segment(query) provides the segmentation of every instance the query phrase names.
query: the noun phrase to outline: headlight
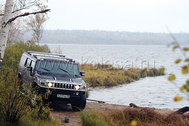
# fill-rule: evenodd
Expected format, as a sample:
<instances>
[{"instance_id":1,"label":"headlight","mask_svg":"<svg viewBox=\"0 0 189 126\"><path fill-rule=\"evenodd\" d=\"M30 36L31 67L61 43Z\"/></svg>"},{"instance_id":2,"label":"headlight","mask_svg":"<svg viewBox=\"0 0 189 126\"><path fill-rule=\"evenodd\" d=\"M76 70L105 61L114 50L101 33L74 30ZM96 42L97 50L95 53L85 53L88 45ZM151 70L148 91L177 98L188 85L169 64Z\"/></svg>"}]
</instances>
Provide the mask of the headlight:
<instances>
[{"instance_id":1,"label":"headlight","mask_svg":"<svg viewBox=\"0 0 189 126\"><path fill-rule=\"evenodd\" d=\"M46 85L48 85L48 87L53 87L54 85L54 84L50 82Z\"/></svg>"},{"instance_id":2,"label":"headlight","mask_svg":"<svg viewBox=\"0 0 189 126\"><path fill-rule=\"evenodd\" d=\"M79 84L78 86L77 84L75 87L76 90L79 90L80 88Z\"/></svg>"}]
</instances>

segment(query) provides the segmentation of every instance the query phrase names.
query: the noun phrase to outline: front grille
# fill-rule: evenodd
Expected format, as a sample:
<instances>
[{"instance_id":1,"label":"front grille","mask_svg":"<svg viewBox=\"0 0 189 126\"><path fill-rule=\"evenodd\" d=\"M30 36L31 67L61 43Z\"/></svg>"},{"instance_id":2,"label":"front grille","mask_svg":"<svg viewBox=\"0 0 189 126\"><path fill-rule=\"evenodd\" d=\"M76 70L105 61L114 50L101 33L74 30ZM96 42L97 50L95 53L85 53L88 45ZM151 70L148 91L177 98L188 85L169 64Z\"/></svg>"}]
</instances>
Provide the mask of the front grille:
<instances>
[{"instance_id":1,"label":"front grille","mask_svg":"<svg viewBox=\"0 0 189 126\"><path fill-rule=\"evenodd\" d=\"M59 83L55 83L54 87L59 88L74 89L74 85L72 84Z\"/></svg>"}]
</instances>

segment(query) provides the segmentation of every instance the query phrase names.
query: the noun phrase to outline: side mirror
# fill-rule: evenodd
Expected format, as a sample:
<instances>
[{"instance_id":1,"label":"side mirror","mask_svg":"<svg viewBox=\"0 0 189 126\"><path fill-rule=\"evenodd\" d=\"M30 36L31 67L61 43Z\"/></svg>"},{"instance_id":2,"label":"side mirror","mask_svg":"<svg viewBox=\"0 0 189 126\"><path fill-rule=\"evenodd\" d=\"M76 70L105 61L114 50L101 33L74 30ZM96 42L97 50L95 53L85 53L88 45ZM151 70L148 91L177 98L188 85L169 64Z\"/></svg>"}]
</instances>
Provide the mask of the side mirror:
<instances>
[{"instance_id":1,"label":"side mirror","mask_svg":"<svg viewBox=\"0 0 189 126\"><path fill-rule=\"evenodd\" d=\"M30 66L29 66L26 68L28 69L26 70L31 72L32 71L32 67Z\"/></svg>"},{"instance_id":2,"label":"side mirror","mask_svg":"<svg viewBox=\"0 0 189 126\"><path fill-rule=\"evenodd\" d=\"M82 76L85 76L85 72L80 72L81 77Z\"/></svg>"}]
</instances>

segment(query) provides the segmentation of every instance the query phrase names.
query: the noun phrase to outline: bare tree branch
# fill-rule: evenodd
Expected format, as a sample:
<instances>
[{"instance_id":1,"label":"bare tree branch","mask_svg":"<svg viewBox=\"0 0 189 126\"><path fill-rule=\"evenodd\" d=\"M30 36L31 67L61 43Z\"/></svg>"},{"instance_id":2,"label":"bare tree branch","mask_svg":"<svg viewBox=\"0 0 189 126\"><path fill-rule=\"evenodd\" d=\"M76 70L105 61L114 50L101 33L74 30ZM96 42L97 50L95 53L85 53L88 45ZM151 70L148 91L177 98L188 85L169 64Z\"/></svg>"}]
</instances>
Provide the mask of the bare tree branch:
<instances>
[{"instance_id":1,"label":"bare tree branch","mask_svg":"<svg viewBox=\"0 0 189 126\"><path fill-rule=\"evenodd\" d=\"M36 4L37 3L32 2L31 4L22 8L20 8L16 10L15 10L11 13L14 13L28 8Z\"/></svg>"},{"instance_id":2,"label":"bare tree branch","mask_svg":"<svg viewBox=\"0 0 189 126\"><path fill-rule=\"evenodd\" d=\"M12 22L18 18L21 17L28 16L34 14L34 15L40 13L45 13L49 11L50 11L50 9L46 9L44 10L38 11L30 13L30 12L25 13L14 17L10 19L5 23L4 23L2 27L6 27L6 25Z\"/></svg>"},{"instance_id":3,"label":"bare tree branch","mask_svg":"<svg viewBox=\"0 0 189 126\"><path fill-rule=\"evenodd\" d=\"M26 9L34 5L35 5L34 1L33 3L29 5L22 8L17 9L12 12L13 13ZM4 16L4 14L0 14L0 16Z\"/></svg>"}]
</instances>

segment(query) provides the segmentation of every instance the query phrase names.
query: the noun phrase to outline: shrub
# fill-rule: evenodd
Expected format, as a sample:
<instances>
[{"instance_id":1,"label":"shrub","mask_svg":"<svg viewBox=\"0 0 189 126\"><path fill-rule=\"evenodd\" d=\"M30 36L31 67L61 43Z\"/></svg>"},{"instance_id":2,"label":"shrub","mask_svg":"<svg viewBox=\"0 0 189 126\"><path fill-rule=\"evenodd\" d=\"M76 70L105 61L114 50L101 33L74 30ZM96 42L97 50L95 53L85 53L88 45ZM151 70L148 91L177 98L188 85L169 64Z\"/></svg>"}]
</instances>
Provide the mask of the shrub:
<instances>
[{"instance_id":1,"label":"shrub","mask_svg":"<svg viewBox=\"0 0 189 126\"><path fill-rule=\"evenodd\" d=\"M33 108L31 112L31 117L34 119L47 120L45 121L50 120L50 110L49 105L45 102L44 101L44 97L46 97L41 94L40 94L36 96L34 100L35 100L32 105L32 109ZM48 93L44 94L48 96ZM34 94L36 94L35 92Z\"/></svg>"},{"instance_id":2,"label":"shrub","mask_svg":"<svg viewBox=\"0 0 189 126\"><path fill-rule=\"evenodd\" d=\"M18 80L14 71L10 69L7 71L6 76L1 74L0 87L0 99L1 97L0 104L0 117L1 117L3 121L8 122L15 123L13 122L18 122L23 115L28 111L30 110L29 106L27 106L28 102L28 100L29 96L27 94L23 94L19 89L18 82Z\"/></svg>"},{"instance_id":3,"label":"shrub","mask_svg":"<svg viewBox=\"0 0 189 126\"><path fill-rule=\"evenodd\" d=\"M33 42L31 41L29 41L25 43L23 42L17 42L14 44L6 48L5 53L5 54L2 65L1 71L7 70L8 69L12 69L16 72L17 72L18 64L19 66L20 59L22 55L25 51L35 51L46 52L50 52L50 50L47 45L41 46L37 45Z\"/></svg>"},{"instance_id":4,"label":"shrub","mask_svg":"<svg viewBox=\"0 0 189 126\"><path fill-rule=\"evenodd\" d=\"M31 116L31 117L35 119L46 120L50 120L50 110L48 106L46 105L41 105L39 106L35 106L37 107L33 109L31 113L32 113Z\"/></svg>"},{"instance_id":5,"label":"shrub","mask_svg":"<svg viewBox=\"0 0 189 126\"><path fill-rule=\"evenodd\" d=\"M1 120L0 120L3 124L14 123L12 124L18 123L21 118L29 112L31 111L31 109L29 105L31 100L34 96L30 90L22 88L21 92L20 87L18 80L17 73L18 65L20 61L21 56L24 51L28 51L28 50L32 51L36 51L49 52L48 46L40 46L31 41L26 42L28 43L20 42L18 42L6 48L5 54L2 65L0 75L0 116ZM39 119L44 119L48 118L49 114L49 110L48 109L44 109L44 106L38 110L39 115L37 116L42 118ZM23 84L26 86L27 88L27 84Z\"/></svg>"}]
</instances>

